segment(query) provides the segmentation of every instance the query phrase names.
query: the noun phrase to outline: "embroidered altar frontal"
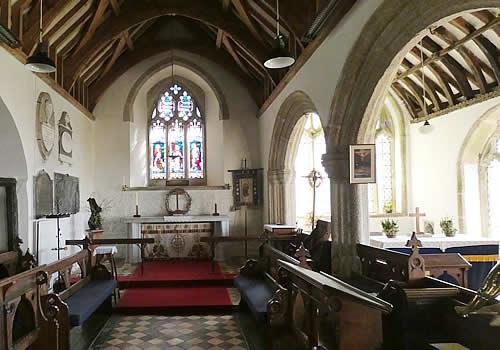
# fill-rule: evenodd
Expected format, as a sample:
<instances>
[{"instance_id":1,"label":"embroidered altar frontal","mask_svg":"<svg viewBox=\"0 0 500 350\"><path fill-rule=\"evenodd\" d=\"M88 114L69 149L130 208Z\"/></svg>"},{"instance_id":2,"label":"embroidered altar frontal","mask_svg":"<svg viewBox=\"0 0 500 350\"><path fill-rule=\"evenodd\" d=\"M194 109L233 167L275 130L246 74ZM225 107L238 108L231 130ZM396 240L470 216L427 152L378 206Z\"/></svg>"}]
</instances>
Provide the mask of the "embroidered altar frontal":
<instances>
[{"instance_id":1,"label":"embroidered altar frontal","mask_svg":"<svg viewBox=\"0 0 500 350\"><path fill-rule=\"evenodd\" d=\"M212 236L214 231L213 223L181 223L177 224L143 224L141 231L143 238L154 238L155 244L146 244L144 255L145 259L162 259L181 258L204 259L209 258L209 248L208 244L200 242L201 237Z\"/></svg>"}]
</instances>

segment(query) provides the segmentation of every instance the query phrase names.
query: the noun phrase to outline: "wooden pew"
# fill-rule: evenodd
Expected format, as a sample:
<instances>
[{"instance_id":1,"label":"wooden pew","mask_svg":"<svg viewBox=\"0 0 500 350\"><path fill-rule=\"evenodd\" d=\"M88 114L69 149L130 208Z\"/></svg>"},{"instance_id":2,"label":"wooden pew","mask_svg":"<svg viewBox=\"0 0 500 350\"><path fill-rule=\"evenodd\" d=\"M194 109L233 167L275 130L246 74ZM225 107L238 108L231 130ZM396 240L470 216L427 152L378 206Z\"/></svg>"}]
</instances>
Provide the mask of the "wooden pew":
<instances>
[{"instance_id":1,"label":"wooden pew","mask_svg":"<svg viewBox=\"0 0 500 350\"><path fill-rule=\"evenodd\" d=\"M455 307L464 305L477 296L474 291L426 275L427 268L425 262L426 255L421 256L418 251L419 242L415 236L411 238L412 252L411 256L364 246L358 246L358 252L362 262L363 278L384 287L378 290L378 296L394 306L393 312L384 317L384 346L391 349L430 349L430 343L459 343L471 349L493 349L498 346L499 334L499 329L490 325L491 320L496 316L490 314L476 315L464 318L457 314ZM487 303L500 307L493 299Z\"/></svg>"},{"instance_id":2,"label":"wooden pew","mask_svg":"<svg viewBox=\"0 0 500 350\"><path fill-rule=\"evenodd\" d=\"M240 269L240 274L234 278L234 285L239 289L241 296L241 300L240 307L247 307L255 318L259 327L263 326L269 346L272 348L275 338L280 329L285 328L284 310L288 308L287 294L286 289L278 283L276 279L278 275L278 260L281 259L290 263L298 266L301 262L276 249L266 242L259 249L259 261L251 259Z\"/></svg>"},{"instance_id":3,"label":"wooden pew","mask_svg":"<svg viewBox=\"0 0 500 350\"><path fill-rule=\"evenodd\" d=\"M44 286L42 300L45 305L51 305L57 307L60 311L57 317L57 327L52 323L42 321L41 332L38 343L39 348L51 349L50 344L54 344L55 334L58 334L58 342L59 350L68 350L72 348L70 335L72 327L80 326L96 311L103 308L112 313L111 296L117 285L111 274L103 265L91 266L91 255L87 248L78 253L45 266L44 270L48 277ZM78 280L73 279L71 274L74 264L78 265L80 271ZM57 276L57 282L53 287L57 292L51 292L50 280L53 275Z\"/></svg>"},{"instance_id":4,"label":"wooden pew","mask_svg":"<svg viewBox=\"0 0 500 350\"><path fill-rule=\"evenodd\" d=\"M428 276L437 278L444 275L450 276L457 281L460 286L467 287L467 271L471 265L458 253L427 254L423 255L418 254L413 256L393 251L360 244L358 244L356 249L362 265L362 273L365 276L384 283L390 280L404 281L408 281Z\"/></svg>"},{"instance_id":5,"label":"wooden pew","mask_svg":"<svg viewBox=\"0 0 500 350\"><path fill-rule=\"evenodd\" d=\"M20 245L24 242L19 238L17 236L15 240L17 245L16 250L0 253L0 279L13 276L16 274L29 270L37 265L36 261L34 257L29 251L29 248L24 255Z\"/></svg>"},{"instance_id":6,"label":"wooden pew","mask_svg":"<svg viewBox=\"0 0 500 350\"><path fill-rule=\"evenodd\" d=\"M282 317L294 336L287 339L280 345L280 349L337 349L341 350L362 349L366 350L379 349L383 342L382 329L382 316L391 312L392 305L379 298L354 287L347 283L323 272L315 272L279 259L278 264L280 269L278 282L286 289L287 308L284 308ZM303 312L305 316L302 326L296 316L296 311ZM326 320L326 329L322 332L321 322ZM295 302L300 294L303 303Z\"/></svg>"},{"instance_id":7,"label":"wooden pew","mask_svg":"<svg viewBox=\"0 0 500 350\"><path fill-rule=\"evenodd\" d=\"M52 324L56 327L59 308L44 305L41 299L43 287L46 279L46 274L44 270L44 265L19 274L0 280L0 302L3 307L3 311L0 317L0 349L16 349L53 349L57 350L57 346L41 347L36 343L42 334L41 327L42 323Z\"/></svg>"}]
</instances>

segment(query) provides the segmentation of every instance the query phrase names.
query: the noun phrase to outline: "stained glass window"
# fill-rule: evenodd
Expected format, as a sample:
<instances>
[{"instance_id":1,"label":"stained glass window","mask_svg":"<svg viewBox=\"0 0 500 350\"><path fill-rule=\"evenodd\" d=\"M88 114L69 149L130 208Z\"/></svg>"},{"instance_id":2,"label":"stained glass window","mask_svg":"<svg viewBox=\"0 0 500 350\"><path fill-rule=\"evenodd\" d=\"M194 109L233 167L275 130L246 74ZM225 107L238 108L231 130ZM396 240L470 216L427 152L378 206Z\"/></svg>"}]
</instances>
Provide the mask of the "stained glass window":
<instances>
[{"instance_id":1,"label":"stained glass window","mask_svg":"<svg viewBox=\"0 0 500 350\"><path fill-rule=\"evenodd\" d=\"M205 179L204 118L194 98L181 84L171 84L160 97L152 113L149 135L150 180L178 180Z\"/></svg>"}]
</instances>

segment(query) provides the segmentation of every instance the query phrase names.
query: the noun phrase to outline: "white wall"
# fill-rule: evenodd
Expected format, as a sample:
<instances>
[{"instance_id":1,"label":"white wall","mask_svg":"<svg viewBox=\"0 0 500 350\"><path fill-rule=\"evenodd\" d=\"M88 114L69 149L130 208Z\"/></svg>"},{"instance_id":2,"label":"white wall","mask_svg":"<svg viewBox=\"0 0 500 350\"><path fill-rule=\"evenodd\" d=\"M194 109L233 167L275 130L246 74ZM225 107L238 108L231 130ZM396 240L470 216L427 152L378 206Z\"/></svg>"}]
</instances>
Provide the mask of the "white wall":
<instances>
[{"instance_id":1,"label":"white wall","mask_svg":"<svg viewBox=\"0 0 500 350\"><path fill-rule=\"evenodd\" d=\"M125 237L128 229L122 222L122 218L131 216L134 210L135 200L135 192L121 192L124 177L127 186L145 186L147 182L147 125L150 107L147 103L147 92L159 82L169 77L171 73L171 65L162 66L160 63L171 57L168 52L150 58L131 68L111 85L102 96L94 111L96 118L96 165L95 172L97 201L106 203L103 211L105 236ZM183 64L174 66L174 74L192 82L204 91L205 99L205 107L207 150L207 178L209 186L218 186L232 183L231 176L227 170L240 168L242 158L247 158L249 167L260 167L258 143L259 139L256 115L258 109L244 86L222 67L204 58L176 50L176 57L182 60ZM232 204L232 190L187 190L192 198L192 207L190 214L212 214L213 206L217 202L220 213L230 215L232 222L230 229L232 235L240 235L243 231L243 216L241 212L229 211ZM140 212L144 216L162 216L166 214L165 203L166 191L142 191L139 195ZM229 120L219 120L220 107L214 91L203 77L188 67L190 61L216 80L228 104ZM133 122L123 122L123 108L133 86L145 73L148 77L140 89L132 106ZM258 233L262 231L262 210L249 211L249 232ZM150 68L159 66L156 72L149 72Z\"/></svg>"},{"instance_id":2,"label":"white wall","mask_svg":"<svg viewBox=\"0 0 500 350\"><path fill-rule=\"evenodd\" d=\"M22 147L12 152L23 152L26 159L27 176L21 178L16 176L18 181L18 198L25 195L28 200L19 202L19 235L24 241L24 247L33 250L34 207L33 200L33 178L42 168L53 178L53 172L66 173L80 178L81 211L67 220L63 227L63 239L83 236L88 216L85 201L94 188L93 173L94 160L93 133L93 122L84 115L64 98L30 72L16 59L4 49L0 47L0 96L14 121L20 136ZM69 112L73 129L73 165L61 164L58 159L57 144L47 160L43 160L39 151L36 139L36 109L38 96L41 91L48 92L52 99L57 123L63 111ZM54 243L52 239L55 235L55 229L51 226L42 232L41 244L43 249L50 249ZM0 166L0 176L12 177L12 164L1 157ZM8 132L0 128L0 137L6 137L3 133Z\"/></svg>"},{"instance_id":3,"label":"white wall","mask_svg":"<svg viewBox=\"0 0 500 350\"><path fill-rule=\"evenodd\" d=\"M440 233L439 221L444 217L451 217L456 227L458 228L458 169L457 165L462 147L470 130L480 118L492 108L500 104L500 96L492 99L461 109L431 120L430 122L434 129L430 134L422 134L419 130L420 124L410 124L408 138L408 189L408 209L412 214L417 206L426 213L426 217L421 220L421 228L423 231L423 221L430 221L434 223L434 229L436 233ZM467 232L460 232L472 235L482 235L479 214L479 184L477 176L477 167L472 166L465 169L467 181L466 186ZM399 224L401 233L410 233L415 230L415 219L408 217L393 217ZM370 232L381 232L380 222L383 218L370 218ZM479 156L478 152L475 156L477 161Z\"/></svg>"},{"instance_id":4,"label":"white wall","mask_svg":"<svg viewBox=\"0 0 500 350\"><path fill-rule=\"evenodd\" d=\"M269 154L274 124L278 112L285 99L292 93L296 91L303 91L311 98L322 121L323 126L327 126L330 115L330 108L336 86L346 60L361 32L370 17L383 0L359 0L342 20L327 37L306 63L260 117L259 121L261 162L264 169L264 174L267 174ZM269 212L265 209L265 222ZM267 196L265 196L265 208L267 207ZM267 190L267 180L265 176L265 187Z\"/></svg>"}]
</instances>

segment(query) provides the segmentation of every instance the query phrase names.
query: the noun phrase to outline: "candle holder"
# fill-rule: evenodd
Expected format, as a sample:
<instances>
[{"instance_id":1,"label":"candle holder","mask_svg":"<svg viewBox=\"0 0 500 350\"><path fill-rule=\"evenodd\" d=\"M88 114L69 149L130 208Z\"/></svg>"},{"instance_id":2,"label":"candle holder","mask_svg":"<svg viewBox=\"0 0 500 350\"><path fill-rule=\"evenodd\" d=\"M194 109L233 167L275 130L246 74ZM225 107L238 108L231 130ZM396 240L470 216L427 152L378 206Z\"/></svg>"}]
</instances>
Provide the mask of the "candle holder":
<instances>
[{"instance_id":1,"label":"candle holder","mask_svg":"<svg viewBox=\"0 0 500 350\"><path fill-rule=\"evenodd\" d=\"M214 216L219 216L219 214L217 210L217 204L215 204L215 210L213 214L211 215Z\"/></svg>"},{"instance_id":2,"label":"candle holder","mask_svg":"<svg viewBox=\"0 0 500 350\"><path fill-rule=\"evenodd\" d=\"M135 209L135 215L132 216L135 217L141 217L141 215L139 213L139 208L138 204L136 204Z\"/></svg>"}]
</instances>

